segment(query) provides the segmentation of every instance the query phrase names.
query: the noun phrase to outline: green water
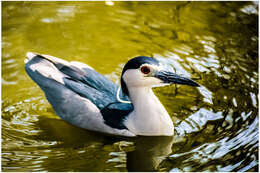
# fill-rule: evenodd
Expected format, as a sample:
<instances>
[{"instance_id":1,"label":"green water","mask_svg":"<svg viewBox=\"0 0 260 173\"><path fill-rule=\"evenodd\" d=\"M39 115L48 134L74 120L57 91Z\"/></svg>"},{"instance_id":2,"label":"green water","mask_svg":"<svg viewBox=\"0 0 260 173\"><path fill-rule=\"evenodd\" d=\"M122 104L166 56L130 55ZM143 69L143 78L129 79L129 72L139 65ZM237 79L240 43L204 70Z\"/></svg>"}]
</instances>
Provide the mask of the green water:
<instances>
[{"instance_id":1,"label":"green water","mask_svg":"<svg viewBox=\"0 0 260 173\"><path fill-rule=\"evenodd\" d=\"M2 2L2 171L228 171L258 171L258 6L257 2L114 2L114 4L103 2ZM56 56L67 60L80 61L88 64L118 84L122 67L127 60L138 55L153 56L175 70L176 73L189 77L201 84L202 88L196 88L185 86L170 86L163 88L156 88L154 91L166 108L173 119L176 127L174 137L148 137L126 138L106 136L77 128L59 119L45 98L39 87L25 74L24 65L25 53L30 51Z\"/></svg>"}]
</instances>

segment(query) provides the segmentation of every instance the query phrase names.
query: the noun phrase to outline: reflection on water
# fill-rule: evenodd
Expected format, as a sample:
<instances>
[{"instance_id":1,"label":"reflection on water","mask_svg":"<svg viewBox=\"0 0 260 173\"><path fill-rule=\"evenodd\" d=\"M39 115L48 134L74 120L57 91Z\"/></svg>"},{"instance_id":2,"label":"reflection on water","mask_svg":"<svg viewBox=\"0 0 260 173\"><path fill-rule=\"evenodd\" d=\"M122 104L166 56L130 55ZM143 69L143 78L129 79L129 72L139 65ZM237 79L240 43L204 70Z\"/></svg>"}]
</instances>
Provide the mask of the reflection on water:
<instances>
[{"instance_id":1,"label":"reflection on water","mask_svg":"<svg viewBox=\"0 0 260 173\"><path fill-rule=\"evenodd\" d=\"M2 171L8 171L242 171L258 171L258 26L258 2L118 2L107 1L99 2L3 2L2 7ZM139 55L145 55L152 56L158 59L166 66L178 74L194 79L201 84L202 88L196 88L176 85L153 89L174 120L175 127L175 137L150 137L126 138L109 136L80 129L72 126L58 118L40 90L29 78L24 71L24 56L28 50L64 58L68 60L80 61L88 64L117 83L124 63L130 58Z\"/></svg>"},{"instance_id":2,"label":"reflection on water","mask_svg":"<svg viewBox=\"0 0 260 173\"><path fill-rule=\"evenodd\" d=\"M173 137L138 137L140 138L136 139L135 144L136 147L134 151L131 151L127 153L127 170L130 171L134 171L134 172L142 170L143 171L153 171L158 170L158 168L160 164L165 158L167 156L173 151L171 149L174 139Z\"/></svg>"}]
</instances>

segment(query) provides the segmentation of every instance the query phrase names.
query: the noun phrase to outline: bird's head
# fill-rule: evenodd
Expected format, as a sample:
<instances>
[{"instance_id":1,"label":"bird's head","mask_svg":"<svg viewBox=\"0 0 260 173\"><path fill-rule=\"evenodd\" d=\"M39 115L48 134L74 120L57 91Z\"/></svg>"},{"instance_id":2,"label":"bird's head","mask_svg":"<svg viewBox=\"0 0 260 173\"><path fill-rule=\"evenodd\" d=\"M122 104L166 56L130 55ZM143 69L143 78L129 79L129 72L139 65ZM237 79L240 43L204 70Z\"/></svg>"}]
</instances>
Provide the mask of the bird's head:
<instances>
[{"instance_id":1,"label":"bird's head","mask_svg":"<svg viewBox=\"0 0 260 173\"><path fill-rule=\"evenodd\" d=\"M121 84L122 90L124 94L129 95L128 87L151 87L155 85L164 84L178 84L194 86L198 87L200 85L190 79L183 77L180 76L174 73L169 71L160 64L159 61L150 57L140 56L132 59L127 62L124 67L122 72L121 79Z\"/></svg>"}]
</instances>

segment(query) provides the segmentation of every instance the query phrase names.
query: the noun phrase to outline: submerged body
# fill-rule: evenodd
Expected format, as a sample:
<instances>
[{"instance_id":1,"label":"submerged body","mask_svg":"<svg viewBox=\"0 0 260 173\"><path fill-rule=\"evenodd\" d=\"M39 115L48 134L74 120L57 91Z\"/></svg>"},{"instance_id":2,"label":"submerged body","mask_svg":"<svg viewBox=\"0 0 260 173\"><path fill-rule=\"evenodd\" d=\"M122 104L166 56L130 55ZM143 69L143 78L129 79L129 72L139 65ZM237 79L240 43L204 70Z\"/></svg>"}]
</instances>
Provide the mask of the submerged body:
<instances>
[{"instance_id":1,"label":"submerged body","mask_svg":"<svg viewBox=\"0 0 260 173\"><path fill-rule=\"evenodd\" d=\"M69 62L52 56L44 55L37 55L32 53L28 53L25 68L28 74L40 87L44 92L47 99L57 114L66 121L76 126L90 130L116 135L129 136L143 135L148 136L171 136L174 132L174 127L171 119L166 110L152 91L152 86L156 84L165 83L174 83L185 84L195 86L199 86L195 82L161 70L159 62L153 58L145 57L138 57L131 60L124 67L121 78L121 82L122 92L119 87L108 79L97 72L88 65L78 62ZM119 90L119 96L116 95Z\"/></svg>"}]
</instances>

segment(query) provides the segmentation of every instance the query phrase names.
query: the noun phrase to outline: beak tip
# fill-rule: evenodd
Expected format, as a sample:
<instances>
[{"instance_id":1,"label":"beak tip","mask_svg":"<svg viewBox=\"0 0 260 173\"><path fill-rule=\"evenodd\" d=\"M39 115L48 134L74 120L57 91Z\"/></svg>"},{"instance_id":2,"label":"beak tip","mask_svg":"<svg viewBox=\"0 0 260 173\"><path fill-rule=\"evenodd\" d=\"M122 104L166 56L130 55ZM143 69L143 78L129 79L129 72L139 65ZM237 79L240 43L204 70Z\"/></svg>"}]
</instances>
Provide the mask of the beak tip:
<instances>
[{"instance_id":1,"label":"beak tip","mask_svg":"<svg viewBox=\"0 0 260 173\"><path fill-rule=\"evenodd\" d=\"M197 83L193 81L192 85L190 86L199 87L201 86Z\"/></svg>"},{"instance_id":2,"label":"beak tip","mask_svg":"<svg viewBox=\"0 0 260 173\"><path fill-rule=\"evenodd\" d=\"M200 85L196 83L195 87L202 87Z\"/></svg>"}]
</instances>

